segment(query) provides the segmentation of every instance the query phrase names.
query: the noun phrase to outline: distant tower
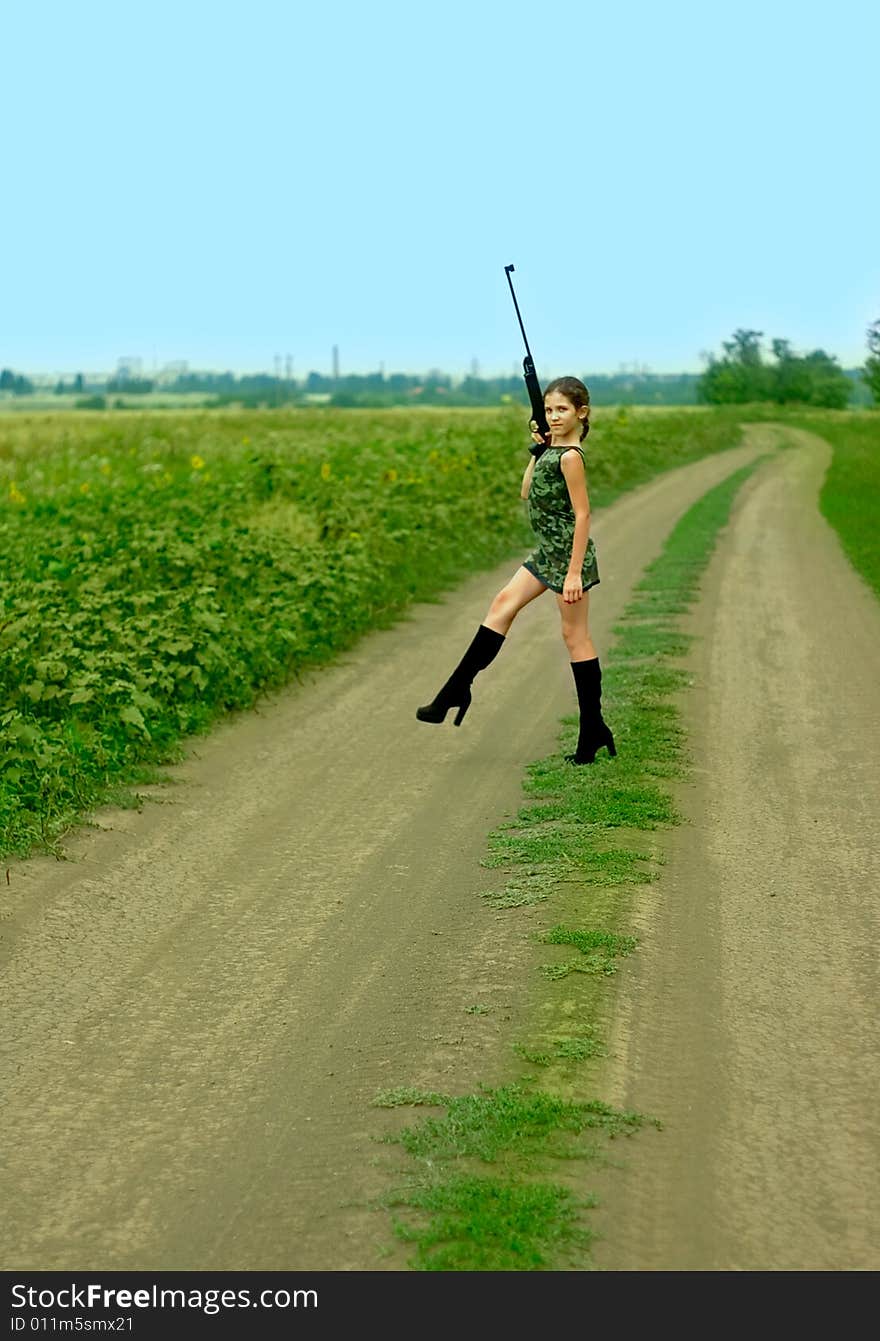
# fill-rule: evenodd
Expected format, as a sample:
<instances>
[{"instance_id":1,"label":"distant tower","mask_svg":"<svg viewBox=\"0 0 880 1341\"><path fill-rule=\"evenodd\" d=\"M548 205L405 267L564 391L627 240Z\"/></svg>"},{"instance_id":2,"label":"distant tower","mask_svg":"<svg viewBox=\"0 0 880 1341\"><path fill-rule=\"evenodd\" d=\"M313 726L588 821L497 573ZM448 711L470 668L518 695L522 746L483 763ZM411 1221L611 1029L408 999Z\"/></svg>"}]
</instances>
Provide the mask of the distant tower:
<instances>
[{"instance_id":1,"label":"distant tower","mask_svg":"<svg viewBox=\"0 0 880 1341\"><path fill-rule=\"evenodd\" d=\"M339 376L339 355L338 346L334 345L332 349L332 356L333 376L334 380L338 380Z\"/></svg>"},{"instance_id":2,"label":"distant tower","mask_svg":"<svg viewBox=\"0 0 880 1341\"><path fill-rule=\"evenodd\" d=\"M471 361L470 376L475 379L478 379L480 370L479 360L475 357Z\"/></svg>"},{"instance_id":3,"label":"distant tower","mask_svg":"<svg viewBox=\"0 0 880 1341\"><path fill-rule=\"evenodd\" d=\"M292 355L288 353L285 357L285 373L286 379L289 383L292 378L293 362Z\"/></svg>"}]
</instances>

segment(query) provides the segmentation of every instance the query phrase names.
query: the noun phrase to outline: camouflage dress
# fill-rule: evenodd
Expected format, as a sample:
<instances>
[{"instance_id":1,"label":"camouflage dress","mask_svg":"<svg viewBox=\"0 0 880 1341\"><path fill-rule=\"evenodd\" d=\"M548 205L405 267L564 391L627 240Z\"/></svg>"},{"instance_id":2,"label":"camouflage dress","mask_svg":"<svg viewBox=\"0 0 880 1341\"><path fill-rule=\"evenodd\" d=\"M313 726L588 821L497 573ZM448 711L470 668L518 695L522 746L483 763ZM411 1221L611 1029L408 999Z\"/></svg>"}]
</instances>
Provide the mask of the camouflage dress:
<instances>
[{"instance_id":1,"label":"camouflage dress","mask_svg":"<svg viewBox=\"0 0 880 1341\"><path fill-rule=\"evenodd\" d=\"M528 517L539 544L523 562L523 566L553 591L562 594L565 578L570 568L575 525L574 513L566 480L561 467L561 453L569 448L548 447L536 461L528 497ZM583 589L587 590L600 582L594 541L591 536L587 544L581 575ZM574 447L580 452L583 460L582 447Z\"/></svg>"}]
</instances>

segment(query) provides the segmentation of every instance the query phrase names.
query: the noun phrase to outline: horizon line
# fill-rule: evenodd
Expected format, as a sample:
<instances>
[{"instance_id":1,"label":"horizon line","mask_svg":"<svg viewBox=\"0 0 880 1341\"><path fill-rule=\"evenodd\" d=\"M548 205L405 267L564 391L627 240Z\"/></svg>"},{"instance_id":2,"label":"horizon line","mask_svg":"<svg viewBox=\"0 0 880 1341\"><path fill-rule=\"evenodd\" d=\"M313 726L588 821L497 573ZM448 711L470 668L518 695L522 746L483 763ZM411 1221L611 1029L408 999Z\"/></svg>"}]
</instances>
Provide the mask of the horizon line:
<instances>
[{"instance_id":1,"label":"horizon line","mask_svg":"<svg viewBox=\"0 0 880 1341\"><path fill-rule=\"evenodd\" d=\"M524 376L520 368L501 370L445 369L433 365L428 368L394 368L386 372L384 368L356 369L335 372L311 368L304 374L293 375L266 368L251 368L190 365L187 360L179 360L151 369L141 368L136 372L119 366L125 362L120 358L115 368L86 368L82 366L34 370L8 364L0 364L0 368L29 379L62 379L67 377L110 378L125 376L151 381L161 376L172 377L210 375L230 375L237 377L262 376L282 382L304 383L313 374L331 381L340 381L348 377L366 377L380 375L385 379L395 376L417 377L427 379L434 374L460 381L470 377L483 381ZM591 377L610 378L628 377L633 378L702 376L707 367L696 368L657 369L644 364L633 363L613 369L596 369L582 375L587 379ZM847 365L840 362L843 372L861 371L864 362ZM143 361L131 357L132 364Z\"/></svg>"}]
</instances>

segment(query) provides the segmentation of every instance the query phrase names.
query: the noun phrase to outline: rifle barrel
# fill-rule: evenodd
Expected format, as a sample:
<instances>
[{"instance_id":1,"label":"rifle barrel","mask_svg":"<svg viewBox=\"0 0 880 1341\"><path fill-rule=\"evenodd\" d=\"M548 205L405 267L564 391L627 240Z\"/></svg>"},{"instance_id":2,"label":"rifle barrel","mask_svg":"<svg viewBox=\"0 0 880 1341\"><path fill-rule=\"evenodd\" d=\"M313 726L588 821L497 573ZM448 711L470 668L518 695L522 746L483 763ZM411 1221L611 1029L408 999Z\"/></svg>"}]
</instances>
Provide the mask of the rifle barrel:
<instances>
[{"instance_id":1,"label":"rifle barrel","mask_svg":"<svg viewBox=\"0 0 880 1341\"><path fill-rule=\"evenodd\" d=\"M514 265L505 266L505 271L516 311L528 357L533 362L518 304L510 275L514 268Z\"/></svg>"}]
</instances>

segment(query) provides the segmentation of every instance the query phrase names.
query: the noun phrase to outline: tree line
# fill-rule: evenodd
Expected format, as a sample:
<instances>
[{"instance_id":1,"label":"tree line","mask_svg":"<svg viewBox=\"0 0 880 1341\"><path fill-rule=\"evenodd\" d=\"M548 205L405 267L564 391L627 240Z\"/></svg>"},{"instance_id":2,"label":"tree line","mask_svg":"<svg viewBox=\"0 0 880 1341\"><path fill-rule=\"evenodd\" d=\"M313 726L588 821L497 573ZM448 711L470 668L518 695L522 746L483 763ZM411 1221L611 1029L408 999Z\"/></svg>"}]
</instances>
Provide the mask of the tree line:
<instances>
[{"instance_id":1,"label":"tree line","mask_svg":"<svg viewBox=\"0 0 880 1341\"><path fill-rule=\"evenodd\" d=\"M212 406L238 405L255 406L324 402L341 407L379 408L415 403L438 406L496 406L500 403L524 401L525 394L522 376L480 377L472 374L460 379L435 369L424 374L374 373L333 376L313 371L300 381L267 374L238 375L232 372L192 372L178 375L171 381L140 377L86 378L80 372L71 380L60 379L52 390L56 396L77 396L82 408L105 408L109 397L142 397L151 394L201 396ZM646 370L629 373L585 375L595 404L696 404L699 374L653 374ZM38 389L26 378L7 372L0 387L17 395L33 395Z\"/></svg>"},{"instance_id":2,"label":"tree line","mask_svg":"<svg viewBox=\"0 0 880 1341\"><path fill-rule=\"evenodd\" d=\"M761 343L763 332L739 328L723 346L723 357L711 356L704 374L654 374L644 371L584 375L594 404L706 404L768 402L842 408L859 398L859 383L880 407L880 319L867 328L868 357L862 368L847 372L836 359L820 349L802 355L795 352L787 339L772 339L770 361L765 359ZM231 371L183 373L161 385L153 378L118 376L102 380L88 379L80 372L68 384L61 378L53 388L55 395L76 395L81 408L106 408L108 396L117 396L116 405L124 407L123 396L138 397L154 393L204 395L215 406L238 404L256 407L324 401L332 405L371 408L411 403L475 407L523 400L522 376L482 378L472 374L460 380L435 369L423 375L398 373L331 376L312 371L301 381L265 374L237 375ZM37 389L32 380L7 368L0 371L0 393L17 397L34 395Z\"/></svg>"},{"instance_id":3,"label":"tree line","mask_svg":"<svg viewBox=\"0 0 880 1341\"><path fill-rule=\"evenodd\" d=\"M710 356L709 365L699 381L698 394L700 401L711 404L769 402L780 404L801 404L840 409L849 404L853 394L853 381L834 358L821 349L802 355L795 352L788 340L778 338L771 341L772 361L765 361L761 343L763 332L738 328L730 341L723 342L724 357ZM868 327L867 340L869 355L860 373L860 380L867 385L875 403L880 405L880 320Z\"/></svg>"}]
</instances>

